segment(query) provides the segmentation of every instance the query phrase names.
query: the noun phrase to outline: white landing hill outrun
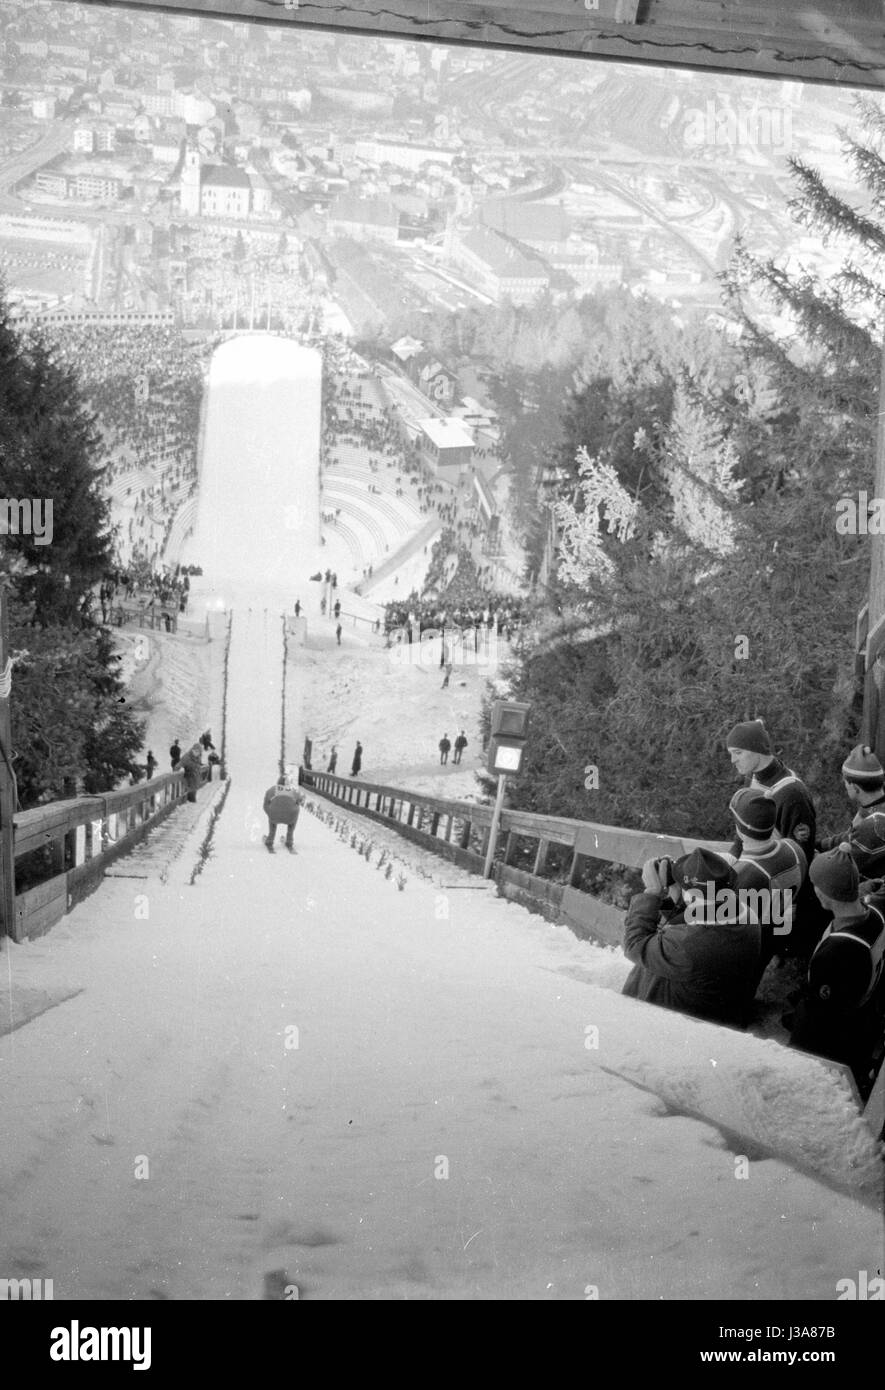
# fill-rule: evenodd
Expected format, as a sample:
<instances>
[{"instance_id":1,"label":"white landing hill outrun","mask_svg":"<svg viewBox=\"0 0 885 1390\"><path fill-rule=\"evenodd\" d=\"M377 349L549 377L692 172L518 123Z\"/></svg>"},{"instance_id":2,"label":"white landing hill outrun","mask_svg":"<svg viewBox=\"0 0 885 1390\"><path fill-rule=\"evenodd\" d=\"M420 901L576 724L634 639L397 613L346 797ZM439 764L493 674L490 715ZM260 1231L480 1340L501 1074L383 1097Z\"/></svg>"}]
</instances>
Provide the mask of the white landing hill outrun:
<instances>
[{"instance_id":1,"label":"white landing hill outrun","mask_svg":"<svg viewBox=\"0 0 885 1390\"><path fill-rule=\"evenodd\" d=\"M194 599L219 607L239 606L262 597L291 609L297 592L305 597L307 581L320 562L319 469L322 359L318 352L283 337L257 334L227 340L213 355L210 372L196 524L187 551L187 561L201 565L204 574L194 589Z\"/></svg>"}]
</instances>

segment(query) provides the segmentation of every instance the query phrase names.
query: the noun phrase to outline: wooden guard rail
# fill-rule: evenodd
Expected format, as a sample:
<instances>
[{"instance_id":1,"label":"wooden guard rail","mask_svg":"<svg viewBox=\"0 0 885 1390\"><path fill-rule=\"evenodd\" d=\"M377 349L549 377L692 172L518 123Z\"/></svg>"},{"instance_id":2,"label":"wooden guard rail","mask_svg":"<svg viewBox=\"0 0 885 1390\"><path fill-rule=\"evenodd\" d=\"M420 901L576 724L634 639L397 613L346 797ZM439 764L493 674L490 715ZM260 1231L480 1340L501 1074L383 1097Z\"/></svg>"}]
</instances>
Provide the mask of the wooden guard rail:
<instances>
[{"instance_id":1,"label":"wooden guard rail","mask_svg":"<svg viewBox=\"0 0 885 1390\"><path fill-rule=\"evenodd\" d=\"M136 624L140 627L155 630L167 630L175 633L178 629L179 611L178 604L162 604L158 601L148 601L140 602L131 599L112 602L109 612L110 624L117 627L127 624Z\"/></svg>"},{"instance_id":2,"label":"wooden guard rail","mask_svg":"<svg viewBox=\"0 0 885 1390\"><path fill-rule=\"evenodd\" d=\"M724 851L726 843L682 838L521 811L504 809L501 816L494 873L500 893L544 913L549 919L569 925L579 936L611 944L621 944L624 913L578 887L589 859L596 859L639 868L648 857L666 855L675 859L701 845ZM492 821L492 807L432 797L398 788L301 768L298 781L331 801L391 826L405 837L445 857L468 871L482 873ZM513 862L519 852L525 863L528 848L532 868L520 868ZM546 876L554 857L559 861L555 876Z\"/></svg>"},{"instance_id":3,"label":"wooden guard rail","mask_svg":"<svg viewBox=\"0 0 885 1390\"><path fill-rule=\"evenodd\" d=\"M68 800L52 802L14 815L14 854L16 863L38 850L49 848L49 874L38 883L16 894L13 939L17 941L44 933L97 885L109 864L129 851L185 797L183 772L177 771L155 776L152 780L121 790ZM201 768L203 783L211 779L211 766Z\"/></svg>"}]
</instances>

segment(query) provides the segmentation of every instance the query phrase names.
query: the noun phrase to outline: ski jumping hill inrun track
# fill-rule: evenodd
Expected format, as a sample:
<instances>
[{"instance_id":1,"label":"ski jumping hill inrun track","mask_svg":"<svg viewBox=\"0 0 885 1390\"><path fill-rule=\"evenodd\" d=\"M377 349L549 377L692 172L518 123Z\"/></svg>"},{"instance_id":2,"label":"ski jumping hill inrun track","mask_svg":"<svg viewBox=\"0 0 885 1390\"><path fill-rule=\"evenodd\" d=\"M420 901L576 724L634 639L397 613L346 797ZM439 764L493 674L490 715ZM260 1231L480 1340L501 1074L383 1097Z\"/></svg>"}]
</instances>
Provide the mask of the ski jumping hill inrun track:
<instances>
[{"instance_id":1,"label":"ski jumping hill inrun track","mask_svg":"<svg viewBox=\"0 0 885 1390\"><path fill-rule=\"evenodd\" d=\"M6 964L36 986L64 974L65 1000L2 1039L0 1157L0 1268L11 1276L50 1271L58 1299L220 1299L301 1297L312 1299L585 1299L591 1286L602 1299L835 1299L839 1280L880 1260L882 1223L871 1194L878 1162L835 1077L814 1059L620 996L624 960L496 895L494 888L448 862L423 880L410 859L402 892L307 809L300 816L294 856L262 846L261 796L276 775L281 753L282 607L292 608L292 570L303 598L319 588L303 581L319 567L316 474L319 433L319 358L281 339L228 341L213 363L195 559L206 569L203 601L233 609L227 709L230 788L201 872L192 886L149 874L109 878L46 939L18 947ZM297 716L286 724L289 750L301 748Z\"/></svg>"}]
</instances>

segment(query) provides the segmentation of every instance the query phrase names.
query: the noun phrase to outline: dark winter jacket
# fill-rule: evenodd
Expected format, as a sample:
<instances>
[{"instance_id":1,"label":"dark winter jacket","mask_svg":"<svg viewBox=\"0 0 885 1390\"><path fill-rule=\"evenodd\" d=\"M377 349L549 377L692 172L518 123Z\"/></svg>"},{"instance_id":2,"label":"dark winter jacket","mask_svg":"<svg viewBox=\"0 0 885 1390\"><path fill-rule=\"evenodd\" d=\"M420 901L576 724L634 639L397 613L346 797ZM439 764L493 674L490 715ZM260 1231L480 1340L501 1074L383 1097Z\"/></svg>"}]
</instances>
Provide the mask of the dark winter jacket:
<instances>
[{"instance_id":1,"label":"dark winter jacket","mask_svg":"<svg viewBox=\"0 0 885 1390\"><path fill-rule=\"evenodd\" d=\"M184 774L184 783L188 793L195 793L201 785L201 770L202 763L199 748L190 750L181 758L180 767Z\"/></svg>"},{"instance_id":2,"label":"dark winter jacket","mask_svg":"<svg viewBox=\"0 0 885 1390\"><path fill-rule=\"evenodd\" d=\"M801 848L790 839L774 841L771 847L760 853L743 844L741 856L734 863L739 888L767 891L780 890L782 906L789 902L790 910L782 923L761 922L762 948L761 970L763 970L777 950L782 939L791 937L800 916L800 892L807 879L807 860ZM788 890L791 896L788 901L783 896Z\"/></svg>"},{"instance_id":3,"label":"dark winter jacket","mask_svg":"<svg viewBox=\"0 0 885 1390\"><path fill-rule=\"evenodd\" d=\"M294 826L297 822L300 809L300 802L298 794L274 784L267 791L264 798L263 809L273 824L284 824L288 826Z\"/></svg>"},{"instance_id":4,"label":"dark winter jacket","mask_svg":"<svg viewBox=\"0 0 885 1390\"><path fill-rule=\"evenodd\" d=\"M753 774L747 785L766 794L774 801L776 810L775 830L781 838L793 840L802 851L809 866L814 857L816 837L816 812L810 793L800 778L779 759L775 758L768 767ZM795 929L789 937L781 938L777 948L778 954L798 956L806 960L820 937L827 921L807 877L798 891ZM731 851L737 858L742 855L741 841L736 837Z\"/></svg>"},{"instance_id":5,"label":"dark winter jacket","mask_svg":"<svg viewBox=\"0 0 885 1390\"><path fill-rule=\"evenodd\" d=\"M657 893L643 892L632 898L624 923L624 952L635 965L622 990L625 995L712 1021L746 1027L760 971L761 937L757 922L744 922L687 924L682 910L664 911L664 904L670 901Z\"/></svg>"},{"instance_id":6,"label":"dark winter jacket","mask_svg":"<svg viewBox=\"0 0 885 1390\"><path fill-rule=\"evenodd\" d=\"M793 839L805 853L809 861L813 858L816 833L816 812L810 793L800 778L779 759L774 759L770 766L753 774L749 786L763 792L776 803L776 828L781 837Z\"/></svg>"},{"instance_id":7,"label":"dark winter jacket","mask_svg":"<svg viewBox=\"0 0 885 1390\"><path fill-rule=\"evenodd\" d=\"M842 833L822 839L816 847L821 853L830 850L844 842L848 843L851 856L855 863L862 880L880 879L885 873L885 796L872 803L859 808L850 826Z\"/></svg>"},{"instance_id":8,"label":"dark winter jacket","mask_svg":"<svg viewBox=\"0 0 885 1390\"><path fill-rule=\"evenodd\" d=\"M885 1025L885 883L867 898L862 915L830 925L812 955L802 998L791 1019L791 1045L850 1065L865 1098L868 1089L870 1061Z\"/></svg>"}]
</instances>

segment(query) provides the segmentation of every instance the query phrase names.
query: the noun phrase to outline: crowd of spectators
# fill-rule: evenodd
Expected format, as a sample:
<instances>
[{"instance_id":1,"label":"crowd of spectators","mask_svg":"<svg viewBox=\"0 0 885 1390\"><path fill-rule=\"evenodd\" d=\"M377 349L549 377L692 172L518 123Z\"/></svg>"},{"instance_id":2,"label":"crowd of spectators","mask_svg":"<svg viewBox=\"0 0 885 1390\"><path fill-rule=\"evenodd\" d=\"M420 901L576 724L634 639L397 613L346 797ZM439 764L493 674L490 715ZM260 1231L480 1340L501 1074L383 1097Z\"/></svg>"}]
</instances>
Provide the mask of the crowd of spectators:
<instances>
[{"instance_id":1,"label":"crowd of spectators","mask_svg":"<svg viewBox=\"0 0 885 1390\"><path fill-rule=\"evenodd\" d=\"M421 599L414 591L405 601L387 604L384 613L384 630L386 634L396 631L412 632L408 640L419 637L425 630L442 631L448 627L456 627L462 630L483 628L497 630L509 643L524 621L524 609L520 603L508 595L491 595L476 589L472 602L459 602L453 605L445 601L445 595L434 600Z\"/></svg>"},{"instance_id":2,"label":"crowd of spectators","mask_svg":"<svg viewBox=\"0 0 885 1390\"><path fill-rule=\"evenodd\" d=\"M202 573L199 566L152 567L142 560L129 565L116 567L105 575L98 589L98 600L102 623L122 625L126 616L127 604L141 608L150 607L157 611L165 621L166 630L170 630L179 615L187 615L191 576Z\"/></svg>"},{"instance_id":3,"label":"crowd of spectators","mask_svg":"<svg viewBox=\"0 0 885 1390\"><path fill-rule=\"evenodd\" d=\"M197 453L201 404L209 358L216 342L210 340L192 346L175 327L150 325L65 325L53 329L55 348L61 359L76 367L86 398L96 417L104 451L100 461L119 533L118 544L124 558L160 564L177 511L197 487Z\"/></svg>"},{"instance_id":4,"label":"crowd of spectators","mask_svg":"<svg viewBox=\"0 0 885 1390\"><path fill-rule=\"evenodd\" d=\"M86 325L56 326L52 331L58 355L76 368L90 404L109 443L119 449L128 443L138 454L185 455L189 444L193 452L205 371L205 344L195 349L175 327L156 325Z\"/></svg>"}]
</instances>

